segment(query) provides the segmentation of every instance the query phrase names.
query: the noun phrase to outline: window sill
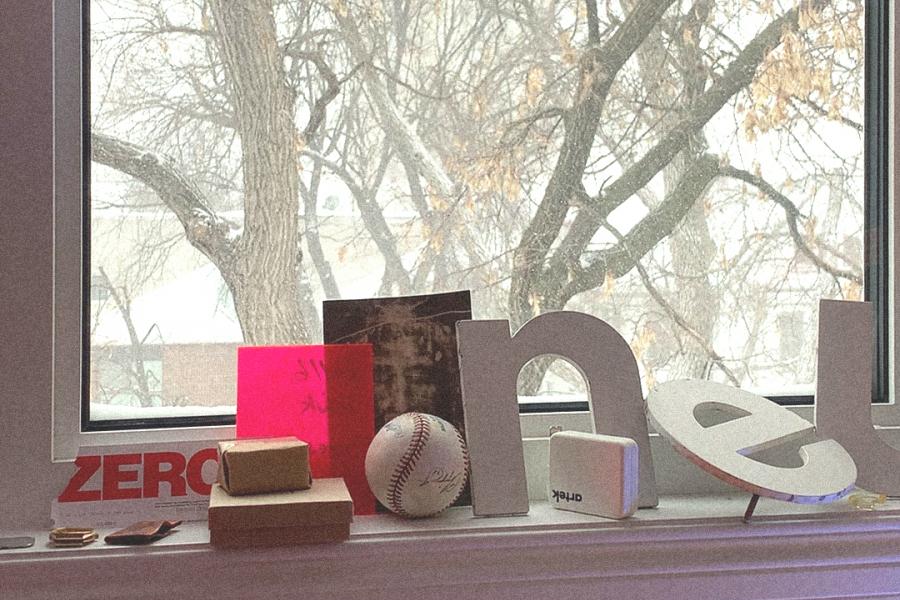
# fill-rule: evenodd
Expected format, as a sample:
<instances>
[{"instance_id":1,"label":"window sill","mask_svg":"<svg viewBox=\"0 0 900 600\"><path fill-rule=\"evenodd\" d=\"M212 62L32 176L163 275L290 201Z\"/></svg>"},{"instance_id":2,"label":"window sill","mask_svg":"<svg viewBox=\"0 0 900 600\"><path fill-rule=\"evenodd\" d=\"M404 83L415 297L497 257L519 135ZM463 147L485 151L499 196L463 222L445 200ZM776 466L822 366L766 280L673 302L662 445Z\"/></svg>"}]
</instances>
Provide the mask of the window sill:
<instances>
[{"instance_id":1,"label":"window sill","mask_svg":"<svg viewBox=\"0 0 900 600\"><path fill-rule=\"evenodd\" d=\"M356 518L350 542L333 545L226 551L210 548L205 523L185 523L176 534L149 547L114 547L100 543L81 549L53 549L46 546L46 532L38 533L35 548L0 553L0 577L5 598L192 598L300 598L391 597L430 598L516 598L608 596L685 598L760 597L815 598L874 595L900 591L900 505L891 503L873 512L855 511L844 502L823 506L804 506L762 499L751 525L740 522L748 498L744 495L663 497L658 508L642 510L630 520L614 521L554 510L546 503L533 502L529 516L473 519L469 508L453 509L439 519L408 521L385 515Z\"/></svg>"}]
</instances>

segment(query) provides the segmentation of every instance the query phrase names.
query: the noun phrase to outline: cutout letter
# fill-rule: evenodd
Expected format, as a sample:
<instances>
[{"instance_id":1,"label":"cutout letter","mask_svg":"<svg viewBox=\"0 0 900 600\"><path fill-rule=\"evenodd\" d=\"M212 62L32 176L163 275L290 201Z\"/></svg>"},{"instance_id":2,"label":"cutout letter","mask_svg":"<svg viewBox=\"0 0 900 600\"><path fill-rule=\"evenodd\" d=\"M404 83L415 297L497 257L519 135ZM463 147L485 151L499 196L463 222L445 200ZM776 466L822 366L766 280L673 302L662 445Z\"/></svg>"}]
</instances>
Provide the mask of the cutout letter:
<instances>
[{"instance_id":1,"label":"cutout letter","mask_svg":"<svg viewBox=\"0 0 900 600\"><path fill-rule=\"evenodd\" d=\"M821 300L819 310L818 360L815 405L815 420L817 432L840 442L855 459L858 471L857 485L866 490L893 496L900 495L900 452L882 440L874 428L871 416L872 404L872 386L874 311L871 303L827 300Z\"/></svg>"},{"instance_id":2,"label":"cutout letter","mask_svg":"<svg viewBox=\"0 0 900 600\"><path fill-rule=\"evenodd\" d=\"M829 502L840 498L848 492L856 479L856 469L852 458L837 441L826 439L800 447L801 467L778 467L754 460L749 455L799 439L812 433L813 425L801 417L763 397L732 387L707 381L669 381L657 387L647 398L648 416L658 432L671 442L678 452L711 474L728 483L753 494L798 503ZM711 405L738 418L706 427L697 420L696 408Z\"/></svg>"},{"instance_id":3,"label":"cutout letter","mask_svg":"<svg viewBox=\"0 0 900 600\"><path fill-rule=\"evenodd\" d=\"M633 439L639 446L639 507L655 506L658 501L638 370L635 358L628 344L614 328L598 318L577 312L561 311L544 314L529 321L511 338L507 320L460 321L457 326L466 433L470 456L473 512L479 516L523 514L529 511L517 394L517 381L520 370L529 360L542 355L556 355L569 360L578 366L587 383L596 433Z\"/></svg>"}]
</instances>

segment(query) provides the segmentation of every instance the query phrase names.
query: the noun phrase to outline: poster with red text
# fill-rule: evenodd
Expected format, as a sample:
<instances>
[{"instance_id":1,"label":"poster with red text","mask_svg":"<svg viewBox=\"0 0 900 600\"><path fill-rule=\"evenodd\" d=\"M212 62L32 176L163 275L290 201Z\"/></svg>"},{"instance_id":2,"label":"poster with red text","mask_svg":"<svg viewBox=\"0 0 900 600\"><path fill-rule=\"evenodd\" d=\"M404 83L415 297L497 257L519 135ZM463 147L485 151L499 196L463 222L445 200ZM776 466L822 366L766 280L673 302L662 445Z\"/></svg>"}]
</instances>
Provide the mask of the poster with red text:
<instances>
[{"instance_id":1,"label":"poster with red text","mask_svg":"<svg viewBox=\"0 0 900 600\"><path fill-rule=\"evenodd\" d=\"M55 500L51 503L51 518L57 527L121 527L137 521L163 519L193 521L206 520L211 484L216 481L217 465L216 441L202 441L81 447L74 462L73 475Z\"/></svg>"}]
</instances>

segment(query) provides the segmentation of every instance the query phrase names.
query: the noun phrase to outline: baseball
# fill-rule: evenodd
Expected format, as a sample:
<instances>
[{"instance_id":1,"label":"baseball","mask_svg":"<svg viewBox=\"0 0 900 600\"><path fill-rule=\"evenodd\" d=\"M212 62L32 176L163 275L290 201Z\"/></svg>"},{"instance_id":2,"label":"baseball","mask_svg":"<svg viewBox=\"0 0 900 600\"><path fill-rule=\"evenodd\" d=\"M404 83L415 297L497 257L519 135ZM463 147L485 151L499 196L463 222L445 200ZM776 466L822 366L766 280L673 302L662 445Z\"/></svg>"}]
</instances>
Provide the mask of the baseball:
<instances>
[{"instance_id":1,"label":"baseball","mask_svg":"<svg viewBox=\"0 0 900 600\"><path fill-rule=\"evenodd\" d=\"M370 488L377 499L392 512L407 517L423 517L435 515L448 507L458 498L464 487L468 473L468 455L465 443L458 430L449 422L429 414L410 412L401 415L386 423L376 435L368 449L365 462L365 471Z\"/></svg>"}]
</instances>

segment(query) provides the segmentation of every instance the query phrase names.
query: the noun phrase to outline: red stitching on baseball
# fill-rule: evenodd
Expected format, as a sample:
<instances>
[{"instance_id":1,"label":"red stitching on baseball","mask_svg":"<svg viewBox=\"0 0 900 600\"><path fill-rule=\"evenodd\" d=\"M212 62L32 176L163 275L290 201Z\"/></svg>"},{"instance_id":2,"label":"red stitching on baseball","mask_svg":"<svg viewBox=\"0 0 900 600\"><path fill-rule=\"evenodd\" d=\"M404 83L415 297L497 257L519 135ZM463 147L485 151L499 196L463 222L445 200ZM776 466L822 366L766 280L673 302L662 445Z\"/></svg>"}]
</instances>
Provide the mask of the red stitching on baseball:
<instances>
[{"instance_id":1,"label":"red stitching on baseball","mask_svg":"<svg viewBox=\"0 0 900 600\"><path fill-rule=\"evenodd\" d=\"M465 478L456 495L449 504L451 507L460 497L465 489L469 474L469 457L466 443L458 429L451 424L455 432L462 454ZM444 509L442 509L420 516L425 517L429 517L439 514Z\"/></svg>"},{"instance_id":2,"label":"red stitching on baseball","mask_svg":"<svg viewBox=\"0 0 900 600\"><path fill-rule=\"evenodd\" d=\"M401 501L403 489L424 449L425 443L430 438L430 427L427 419L421 413L412 413L414 427L409 445L400 460L391 477L387 498L390 510L398 514L405 515L409 514L402 507Z\"/></svg>"},{"instance_id":3,"label":"red stitching on baseball","mask_svg":"<svg viewBox=\"0 0 900 600\"><path fill-rule=\"evenodd\" d=\"M470 475L470 466L467 445L462 435L458 429L455 429L456 433L456 436L461 448L463 456L464 471L465 477L462 484L453 500L451 501L450 506L456 503L456 502L462 494L465 488Z\"/></svg>"}]
</instances>

